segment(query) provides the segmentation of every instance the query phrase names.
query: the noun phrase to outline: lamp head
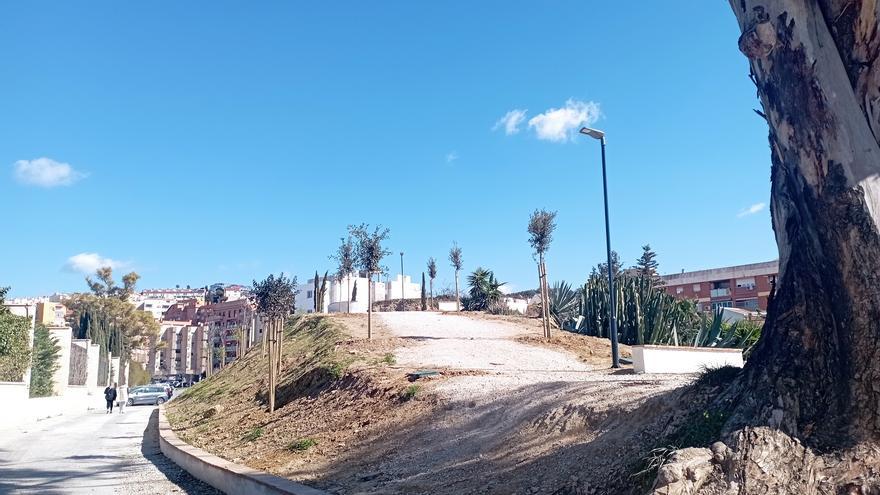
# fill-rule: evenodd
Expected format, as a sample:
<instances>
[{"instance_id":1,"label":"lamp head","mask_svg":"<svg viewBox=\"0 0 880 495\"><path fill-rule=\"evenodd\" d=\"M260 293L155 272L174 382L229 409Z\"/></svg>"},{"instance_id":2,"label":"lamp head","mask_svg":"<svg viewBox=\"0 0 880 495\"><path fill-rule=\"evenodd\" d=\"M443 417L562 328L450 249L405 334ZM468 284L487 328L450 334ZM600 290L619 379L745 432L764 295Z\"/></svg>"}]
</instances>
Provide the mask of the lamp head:
<instances>
[{"instance_id":1,"label":"lamp head","mask_svg":"<svg viewBox=\"0 0 880 495\"><path fill-rule=\"evenodd\" d=\"M599 130L585 127L582 127L579 132L594 138L595 139L602 139L605 135L604 131Z\"/></svg>"}]
</instances>

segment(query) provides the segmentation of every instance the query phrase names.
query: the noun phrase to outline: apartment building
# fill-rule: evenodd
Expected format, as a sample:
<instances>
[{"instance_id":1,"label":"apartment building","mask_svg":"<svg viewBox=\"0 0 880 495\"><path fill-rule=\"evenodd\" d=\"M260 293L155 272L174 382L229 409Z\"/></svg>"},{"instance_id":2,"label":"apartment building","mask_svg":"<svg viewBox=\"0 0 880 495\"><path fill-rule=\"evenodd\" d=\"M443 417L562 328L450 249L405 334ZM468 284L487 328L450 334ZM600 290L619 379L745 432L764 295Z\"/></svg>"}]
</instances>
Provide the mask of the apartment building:
<instances>
[{"instance_id":1,"label":"apartment building","mask_svg":"<svg viewBox=\"0 0 880 495\"><path fill-rule=\"evenodd\" d=\"M154 377L179 378L191 381L198 380L198 376L205 371L207 364L206 358L207 347L205 326L195 325L188 321L164 321L161 326L160 334L151 344L152 351L149 356L148 369Z\"/></svg>"},{"instance_id":2,"label":"apartment building","mask_svg":"<svg viewBox=\"0 0 880 495\"><path fill-rule=\"evenodd\" d=\"M59 303L46 301L36 303L36 323L42 324L46 326L56 326L60 327L65 325L66 307Z\"/></svg>"},{"instance_id":3,"label":"apartment building","mask_svg":"<svg viewBox=\"0 0 880 495\"><path fill-rule=\"evenodd\" d=\"M242 343L249 347L262 339L262 323L256 313L256 308L248 299L239 299L200 306L192 323L205 327L210 348L225 348L226 363L233 361L239 356ZM239 342L243 338L246 342Z\"/></svg>"},{"instance_id":4,"label":"apartment building","mask_svg":"<svg viewBox=\"0 0 880 495\"><path fill-rule=\"evenodd\" d=\"M668 293L676 297L696 301L700 310L709 311L721 307L732 307L755 311L766 311L771 287L775 282L779 269L778 260L765 262L665 275L661 277Z\"/></svg>"}]
</instances>

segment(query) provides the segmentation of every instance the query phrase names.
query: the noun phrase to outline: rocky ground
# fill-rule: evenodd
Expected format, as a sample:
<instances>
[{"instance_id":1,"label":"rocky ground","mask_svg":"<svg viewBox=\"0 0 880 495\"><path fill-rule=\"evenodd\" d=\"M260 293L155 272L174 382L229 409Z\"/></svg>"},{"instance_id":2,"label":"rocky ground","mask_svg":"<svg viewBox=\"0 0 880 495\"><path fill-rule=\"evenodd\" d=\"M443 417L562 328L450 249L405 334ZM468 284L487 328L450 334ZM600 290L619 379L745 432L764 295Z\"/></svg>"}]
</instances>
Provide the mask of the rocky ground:
<instances>
[{"instance_id":1,"label":"rocky ground","mask_svg":"<svg viewBox=\"0 0 880 495\"><path fill-rule=\"evenodd\" d=\"M403 312L374 314L374 341L365 342L364 315L334 316L324 320L338 333L302 343L290 338L286 368L321 370L343 362L345 370L337 379L326 380L318 371L303 371L282 384L282 408L269 415L260 401L259 359L242 363L236 372L225 371L216 377L215 400L181 400L170 410L172 423L185 440L236 461L339 493L623 493L639 485L629 477L669 428L670 423L687 413L680 406L682 394L692 376L639 376L628 369L610 370L608 341L570 334L557 334L549 344L542 340L540 322L532 319L483 315ZM439 377L409 382L406 374L419 370L438 370ZM316 444L303 449L293 447L304 439ZM251 372L247 386L235 383Z\"/></svg>"}]
</instances>

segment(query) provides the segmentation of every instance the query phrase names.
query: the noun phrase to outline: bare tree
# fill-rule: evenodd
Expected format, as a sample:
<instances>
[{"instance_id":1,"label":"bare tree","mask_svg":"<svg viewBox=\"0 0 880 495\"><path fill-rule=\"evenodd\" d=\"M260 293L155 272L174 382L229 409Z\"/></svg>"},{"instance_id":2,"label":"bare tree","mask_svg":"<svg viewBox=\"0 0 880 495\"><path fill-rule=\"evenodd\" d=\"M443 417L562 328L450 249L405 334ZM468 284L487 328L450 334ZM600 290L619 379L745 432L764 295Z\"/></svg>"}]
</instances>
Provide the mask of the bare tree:
<instances>
[{"instance_id":1,"label":"bare tree","mask_svg":"<svg viewBox=\"0 0 880 495\"><path fill-rule=\"evenodd\" d=\"M432 312L436 306L434 302L433 284L435 279L437 275L437 268L435 259L431 256L428 260L427 265L429 280L430 292L430 301Z\"/></svg>"},{"instance_id":2,"label":"bare tree","mask_svg":"<svg viewBox=\"0 0 880 495\"><path fill-rule=\"evenodd\" d=\"M287 279L282 272L277 278L271 274L261 282L253 281L253 296L257 306L257 310L263 320L265 328L263 339L267 339L269 360L269 411L273 413L275 406L275 395L283 351L283 328L285 320L295 309L295 298L298 291L295 277Z\"/></svg>"},{"instance_id":3,"label":"bare tree","mask_svg":"<svg viewBox=\"0 0 880 495\"><path fill-rule=\"evenodd\" d=\"M455 272L455 285L456 307L456 311L460 311L460 303L459 280L459 272L462 268L463 264L462 255L462 251L455 240L449 252L449 260Z\"/></svg>"},{"instance_id":4,"label":"bare tree","mask_svg":"<svg viewBox=\"0 0 880 495\"><path fill-rule=\"evenodd\" d=\"M530 218L527 230L530 234L529 243L534 250L534 254L537 258L539 277L539 287L541 296L542 316L545 338L551 338L551 333L549 307L549 286L547 280L545 260L545 253L549 248L556 225L555 220L557 213L541 209L533 212Z\"/></svg>"},{"instance_id":5,"label":"bare tree","mask_svg":"<svg viewBox=\"0 0 880 495\"><path fill-rule=\"evenodd\" d=\"M362 224L357 226L352 225L348 227L350 235L355 241L355 258L357 266L367 273L368 279L367 299L368 311L368 339L372 339L371 323L373 288L373 275L382 273L381 260L391 252L383 247L382 243L389 238L390 230L379 225L371 231L369 224Z\"/></svg>"},{"instance_id":6,"label":"bare tree","mask_svg":"<svg viewBox=\"0 0 880 495\"><path fill-rule=\"evenodd\" d=\"M705 493L878 493L880 485L876 469L880 462L880 302L880 116L880 35L880 3L865 1L811 0L730 0L742 32L738 46L747 58L769 128L771 159L771 215L779 251L780 268L776 293L769 307L763 332L742 373L717 402L729 418L722 432L731 449L717 447L716 463L706 463L713 480Z\"/></svg>"}]
</instances>

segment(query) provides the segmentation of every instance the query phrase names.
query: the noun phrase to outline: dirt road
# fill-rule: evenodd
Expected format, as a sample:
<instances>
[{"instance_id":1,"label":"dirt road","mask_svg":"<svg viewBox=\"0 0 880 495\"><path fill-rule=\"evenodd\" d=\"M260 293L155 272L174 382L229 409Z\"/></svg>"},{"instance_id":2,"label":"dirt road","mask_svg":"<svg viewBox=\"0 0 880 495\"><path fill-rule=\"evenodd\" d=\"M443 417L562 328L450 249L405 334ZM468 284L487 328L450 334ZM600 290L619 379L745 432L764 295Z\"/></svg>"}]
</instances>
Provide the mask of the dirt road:
<instances>
[{"instance_id":1,"label":"dirt road","mask_svg":"<svg viewBox=\"0 0 880 495\"><path fill-rule=\"evenodd\" d=\"M590 493L590 487L607 487L617 483L630 466L626 453L641 452L656 440L645 433L661 429L659 414L674 407L674 400L665 398L666 393L689 382L692 377L669 375L639 376L627 370L598 369L586 364L569 352L515 341L524 334L540 334L540 328L476 316L413 312L378 313L384 328L398 338L414 341L394 352L399 366L412 369L435 368L473 372L425 383L424 390L444 396L444 407L429 418L415 418L382 436L380 444L353 450L347 458L338 460L338 468L324 474L322 486L337 493L506 493L552 493L565 486L573 486L580 493Z\"/></svg>"}]
</instances>

